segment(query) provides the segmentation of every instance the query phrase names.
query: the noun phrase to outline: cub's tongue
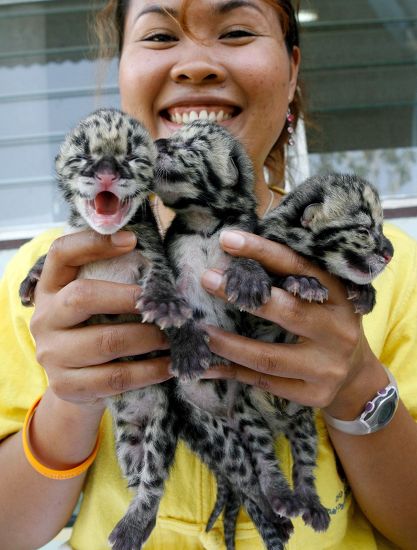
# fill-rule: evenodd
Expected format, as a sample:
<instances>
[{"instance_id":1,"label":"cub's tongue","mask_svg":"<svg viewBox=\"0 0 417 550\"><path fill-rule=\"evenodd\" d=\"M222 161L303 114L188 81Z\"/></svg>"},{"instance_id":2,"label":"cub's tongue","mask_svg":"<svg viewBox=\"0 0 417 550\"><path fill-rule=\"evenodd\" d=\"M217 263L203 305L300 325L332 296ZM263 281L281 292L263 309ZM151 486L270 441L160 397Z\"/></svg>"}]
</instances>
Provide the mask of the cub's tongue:
<instances>
[{"instance_id":1,"label":"cub's tongue","mask_svg":"<svg viewBox=\"0 0 417 550\"><path fill-rule=\"evenodd\" d=\"M102 215L115 215L118 211L120 202L116 195L108 191L104 191L97 194L94 200L94 206L97 214Z\"/></svg>"}]
</instances>

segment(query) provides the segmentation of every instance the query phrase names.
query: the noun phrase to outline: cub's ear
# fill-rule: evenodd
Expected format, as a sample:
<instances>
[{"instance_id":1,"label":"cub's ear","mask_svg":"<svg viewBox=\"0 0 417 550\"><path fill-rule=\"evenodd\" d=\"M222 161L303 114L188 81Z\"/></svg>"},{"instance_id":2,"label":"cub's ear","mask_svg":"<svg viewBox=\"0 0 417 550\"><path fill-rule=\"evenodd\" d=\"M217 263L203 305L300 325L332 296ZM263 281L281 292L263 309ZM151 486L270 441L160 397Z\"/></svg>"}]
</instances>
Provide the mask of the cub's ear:
<instances>
[{"instance_id":1,"label":"cub's ear","mask_svg":"<svg viewBox=\"0 0 417 550\"><path fill-rule=\"evenodd\" d=\"M300 222L303 227L310 227L314 221L320 214L322 210L322 203L312 203L306 207L301 217Z\"/></svg>"}]
</instances>

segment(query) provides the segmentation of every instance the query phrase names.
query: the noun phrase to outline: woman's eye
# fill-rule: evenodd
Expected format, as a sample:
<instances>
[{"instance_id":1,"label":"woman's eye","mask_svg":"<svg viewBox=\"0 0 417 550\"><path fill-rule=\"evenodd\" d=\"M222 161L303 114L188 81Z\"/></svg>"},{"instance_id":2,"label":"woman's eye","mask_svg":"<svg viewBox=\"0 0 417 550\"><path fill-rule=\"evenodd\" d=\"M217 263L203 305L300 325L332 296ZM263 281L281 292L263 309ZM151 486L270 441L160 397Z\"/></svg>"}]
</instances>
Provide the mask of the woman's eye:
<instances>
[{"instance_id":1,"label":"woman's eye","mask_svg":"<svg viewBox=\"0 0 417 550\"><path fill-rule=\"evenodd\" d=\"M156 33L148 36L142 39L142 41L155 42L167 42L178 41L178 39L174 36L167 33L161 33Z\"/></svg>"},{"instance_id":2,"label":"woman's eye","mask_svg":"<svg viewBox=\"0 0 417 550\"><path fill-rule=\"evenodd\" d=\"M234 39L239 38L246 38L255 36L255 34L254 33L244 29L237 29L228 32L221 35L221 38L230 38Z\"/></svg>"}]
</instances>

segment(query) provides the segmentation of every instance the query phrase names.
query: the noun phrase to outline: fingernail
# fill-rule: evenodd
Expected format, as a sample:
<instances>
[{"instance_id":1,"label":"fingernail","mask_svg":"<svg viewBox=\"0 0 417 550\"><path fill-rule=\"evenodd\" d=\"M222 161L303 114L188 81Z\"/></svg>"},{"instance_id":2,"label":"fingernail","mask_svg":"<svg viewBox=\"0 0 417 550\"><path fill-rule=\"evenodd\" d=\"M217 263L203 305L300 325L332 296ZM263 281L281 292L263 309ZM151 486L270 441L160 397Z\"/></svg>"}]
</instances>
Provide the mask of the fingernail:
<instances>
[{"instance_id":1,"label":"fingernail","mask_svg":"<svg viewBox=\"0 0 417 550\"><path fill-rule=\"evenodd\" d=\"M222 284L223 276L215 271L209 270L204 273L202 277L202 281L203 285L206 289L214 291L218 289L221 285Z\"/></svg>"},{"instance_id":2,"label":"fingernail","mask_svg":"<svg viewBox=\"0 0 417 550\"><path fill-rule=\"evenodd\" d=\"M220 234L220 243L227 247L238 250L238 249L242 248L245 243L245 239L243 235L235 231L222 231Z\"/></svg>"},{"instance_id":3,"label":"fingernail","mask_svg":"<svg viewBox=\"0 0 417 550\"><path fill-rule=\"evenodd\" d=\"M111 235L111 239L112 243L114 246L123 247L130 247L135 244L136 244L136 238L134 234L130 231L119 231Z\"/></svg>"}]
</instances>

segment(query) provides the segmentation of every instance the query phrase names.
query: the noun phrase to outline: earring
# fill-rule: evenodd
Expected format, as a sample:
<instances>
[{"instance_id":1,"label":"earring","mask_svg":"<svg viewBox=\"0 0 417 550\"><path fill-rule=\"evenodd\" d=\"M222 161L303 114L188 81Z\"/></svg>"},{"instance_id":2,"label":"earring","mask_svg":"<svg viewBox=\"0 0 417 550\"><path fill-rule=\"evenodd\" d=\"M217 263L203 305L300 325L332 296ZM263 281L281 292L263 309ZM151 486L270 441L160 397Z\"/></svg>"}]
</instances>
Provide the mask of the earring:
<instances>
[{"instance_id":1,"label":"earring","mask_svg":"<svg viewBox=\"0 0 417 550\"><path fill-rule=\"evenodd\" d=\"M295 119L294 115L291 112L290 106L288 109L286 118L287 122L288 143L289 146L294 146L295 142L293 137L294 131L293 123Z\"/></svg>"}]
</instances>

